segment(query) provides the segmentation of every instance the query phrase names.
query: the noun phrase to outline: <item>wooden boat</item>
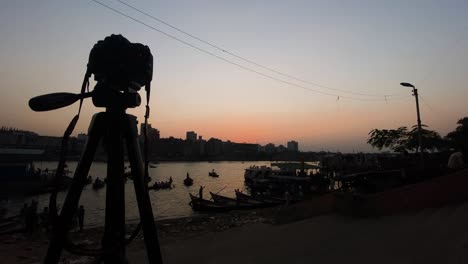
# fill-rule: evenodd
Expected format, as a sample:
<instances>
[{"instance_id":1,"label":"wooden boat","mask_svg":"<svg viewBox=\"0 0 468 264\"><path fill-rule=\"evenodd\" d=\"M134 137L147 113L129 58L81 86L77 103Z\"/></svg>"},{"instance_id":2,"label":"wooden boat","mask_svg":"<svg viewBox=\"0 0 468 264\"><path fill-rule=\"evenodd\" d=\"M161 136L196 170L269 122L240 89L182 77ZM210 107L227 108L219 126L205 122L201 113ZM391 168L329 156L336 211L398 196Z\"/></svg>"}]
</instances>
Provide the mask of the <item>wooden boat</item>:
<instances>
[{"instance_id":1,"label":"wooden boat","mask_svg":"<svg viewBox=\"0 0 468 264\"><path fill-rule=\"evenodd\" d=\"M255 197L255 198L249 195L243 193L239 191L236 191L236 198L242 201L246 201L249 202L254 201L258 201L273 204L278 204L276 205L282 204L285 202L284 200L275 198L267 197Z\"/></svg>"},{"instance_id":2,"label":"wooden boat","mask_svg":"<svg viewBox=\"0 0 468 264\"><path fill-rule=\"evenodd\" d=\"M105 186L105 182L98 179L96 179L93 184L92 187L93 189L97 190L103 188Z\"/></svg>"},{"instance_id":3,"label":"wooden boat","mask_svg":"<svg viewBox=\"0 0 468 264\"><path fill-rule=\"evenodd\" d=\"M184 181L184 185L187 186L192 186L193 184L193 179L191 178L185 178Z\"/></svg>"},{"instance_id":4,"label":"wooden boat","mask_svg":"<svg viewBox=\"0 0 468 264\"><path fill-rule=\"evenodd\" d=\"M194 211L207 212L224 212L232 210L237 209L236 206L219 204L209 200L203 199L202 199L191 194L189 194L191 199L191 201L189 204L192 208Z\"/></svg>"},{"instance_id":5,"label":"wooden boat","mask_svg":"<svg viewBox=\"0 0 468 264\"><path fill-rule=\"evenodd\" d=\"M208 173L209 176L214 177L219 177L219 176L214 170L214 168L212 171Z\"/></svg>"},{"instance_id":6,"label":"wooden boat","mask_svg":"<svg viewBox=\"0 0 468 264\"><path fill-rule=\"evenodd\" d=\"M170 179L164 182L154 182L153 186L152 186L147 189L154 190L167 189L171 189L173 188L173 184L172 176Z\"/></svg>"},{"instance_id":7,"label":"wooden boat","mask_svg":"<svg viewBox=\"0 0 468 264\"><path fill-rule=\"evenodd\" d=\"M243 200L224 196L210 192L211 195L214 202L216 203L235 206L237 210L238 209L247 209L260 208L274 206L279 204L280 203L262 201L254 200L253 199L249 200Z\"/></svg>"},{"instance_id":8,"label":"wooden boat","mask_svg":"<svg viewBox=\"0 0 468 264\"><path fill-rule=\"evenodd\" d=\"M252 209L268 206L270 206L266 204L262 203L256 204L252 204L248 203L238 202L233 198L234 201L230 200L225 200L221 202L212 201L204 199L200 199L200 198L191 194L190 195L191 200L190 204L194 211L217 212L224 212L233 210ZM228 196L224 198L229 198Z\"/></svg>"}]
</instances>

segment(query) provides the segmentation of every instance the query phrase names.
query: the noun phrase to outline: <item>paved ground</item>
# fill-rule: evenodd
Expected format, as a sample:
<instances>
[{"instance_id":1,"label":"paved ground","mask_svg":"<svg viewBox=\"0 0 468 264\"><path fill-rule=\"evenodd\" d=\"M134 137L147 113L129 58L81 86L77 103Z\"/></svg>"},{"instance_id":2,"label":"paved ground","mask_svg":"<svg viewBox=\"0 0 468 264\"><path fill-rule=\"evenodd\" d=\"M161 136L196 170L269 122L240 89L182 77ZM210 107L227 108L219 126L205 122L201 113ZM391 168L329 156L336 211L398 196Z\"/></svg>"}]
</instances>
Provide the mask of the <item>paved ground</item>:
<instances>
[{"instance_id":1,"label":"paved ground","mask_svg":"<svg viewBox=\"0 0 468 264\"><path fill-rule=\"evenodd\" d=\"M240 227L235 227L222 231L226 221L222 220L222 225L217 224L215 229L208 230L175 228L168 230L178 230L177 233L161 232L164 263L188 263L192 264L231 263L242 264L256 263L358 263L362 264L389 263L419 263L423 264L440 263L468 263L468 203L460 205L437 209L429 209L409 214L362 219L333 215L320 216L299 222L282 225L275 225L250 222ZM42 235L31 239L16 235L14 236L0 236L0 263L41 263L48 244L47 238ZM146 254L142 241L137 239L128 249L129 263L146 263ZM93 240L99 241L99 230L95 229L78 235L88 239L94 235ZM90 263L90 258L70 259L65 253L66 263ZM207 225L200 222L200 226Z\"/></svg>"},{"instance_id":2,"label":"paved ground","mask_svg":"<svg viewBox=\"0 0 468 264\"><path fill-rule=\"evenodd\" d=\"M214 232L201 235L197 237L184 240L172 241L164 245L163 252L165 263L269 263L399 263L468 263L468 204L437 209L427 209L419 212L402 215L368 219L355 219L333 215L323 216L286 225L276 226L265 224L254 224L221 232ZM145 253L141 246L128 253L131 263L142 263Z\"/></svg>"}]
</instances>

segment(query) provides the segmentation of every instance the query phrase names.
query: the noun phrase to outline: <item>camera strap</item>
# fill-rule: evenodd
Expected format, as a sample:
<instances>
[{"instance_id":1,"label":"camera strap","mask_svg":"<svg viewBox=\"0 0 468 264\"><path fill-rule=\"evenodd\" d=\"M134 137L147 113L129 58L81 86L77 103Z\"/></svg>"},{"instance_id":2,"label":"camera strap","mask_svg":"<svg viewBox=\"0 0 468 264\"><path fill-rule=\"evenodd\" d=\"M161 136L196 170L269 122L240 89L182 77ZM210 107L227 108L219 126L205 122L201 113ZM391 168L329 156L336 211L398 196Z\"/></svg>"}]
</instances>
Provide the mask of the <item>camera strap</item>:
<instances>
[{"instance_id":1,"label":"camera strap","mask_svg":"<svg viewBox=\"0 0 468 264\"><path fill-rule=\"evenodd\" d=\"M150 98L150 91L151 87L150 86L150 82L149 82L145 85L146 99L145 114L144 133L144 152L145 172L144 179L146 182L148 178L149 179L149 159L148 138L147 132L148 120L150 112L149 102Z\"/></svg>"},{"instance_id":2,"label":"camera strap","mask_svg":"<svg viewBox=\"0 0 468 264\"><path fill-rule=\"evenodd\" d=\"M57 204L56 205L57 194L60 188L64 174L65 165L66 161L66 155L68 151L68 142L71 135L78 121L82 106L84 98L81 97L78 112L73 118L69 124L63 135L61 143L61 147L58 166L57 167L54 182L54 187L51 193L49 201L49 215L52 222L54 226L56 223L56 219L58 215ZM85 94L85 91L89 91L89 79L92 75L88 67L81 87L81 95Z\"/></svg>"}]
</instances>

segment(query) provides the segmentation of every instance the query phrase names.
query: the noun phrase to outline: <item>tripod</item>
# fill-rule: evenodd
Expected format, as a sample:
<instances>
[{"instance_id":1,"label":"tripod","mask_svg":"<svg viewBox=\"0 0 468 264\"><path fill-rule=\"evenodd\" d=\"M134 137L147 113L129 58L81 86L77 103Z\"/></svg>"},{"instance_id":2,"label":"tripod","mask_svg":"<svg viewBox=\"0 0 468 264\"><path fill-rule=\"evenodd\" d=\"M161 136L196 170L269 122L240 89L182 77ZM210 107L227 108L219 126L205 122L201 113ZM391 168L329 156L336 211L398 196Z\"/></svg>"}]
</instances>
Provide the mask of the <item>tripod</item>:
<instances>
[{"instance_id":1,"label":"tripod","mask_svg":"<svg viewBox=\"0 0 468 264\"><path fill-rule=\"evenodd\" d=\"M100 140L104 140L107 150L108 157L107 164L107 184L104 235L102 241L102 259L106 264L111 263L121 264L127 263L125 245L125 218L124 165L123 145L125 140L130 165L143 232L149 263L162 263L157 232L145 179L143 162L137 136L137 117L125 113L125 107L112 108L108 107L105 112L101 112L94 115L88 131L88 138L82 155L78 164L61 212L54 226L54 230L44 263L58 263L63 249L67 241L67 234L70 229L75 212L77 208L82 191L86 183L86 179Z\"/></svg>"}]
</instances>

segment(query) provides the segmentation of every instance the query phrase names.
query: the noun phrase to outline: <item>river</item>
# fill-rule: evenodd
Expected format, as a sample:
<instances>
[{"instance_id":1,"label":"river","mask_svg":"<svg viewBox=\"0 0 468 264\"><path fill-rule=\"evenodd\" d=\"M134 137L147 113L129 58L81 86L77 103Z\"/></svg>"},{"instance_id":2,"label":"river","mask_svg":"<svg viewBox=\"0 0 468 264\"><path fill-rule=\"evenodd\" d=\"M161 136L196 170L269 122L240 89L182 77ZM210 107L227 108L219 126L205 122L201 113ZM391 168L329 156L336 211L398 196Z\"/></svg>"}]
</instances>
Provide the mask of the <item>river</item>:
<instances>
[{"instance_id":1,"label":"river","mask_svg":"<svg viewBox=\"0 0 468 264\"><path fill-rule=\"evenodd\" d=\"M244 187L244 169L253 165L261 166L270 164L269 162L259 161L256 162L164 162L157 164L157 168L149 168L149 172L152 179L151 186L154 181L166 181L171 175L174 181L175 188L171 189L154 191L149 190L154 215L156 219L163 219L192 216L196 214L188 204L190 200L188 193L197 194L200 185L205 186L205 197L210 197L209 191L233 197L235 196L234 191L237 188L242 190ZM85 226L99 226L104 224L105 205L106 187L99 190L94 190L91 185L87 185L82 192L80 203L85 209ZM126 218L128 222L135 222L139 220L139 215L132 181L128 180L125 185L125 192ZM39 213L44 206L48 206L49 194L43 194L25 198L18 198L8 201L8 215L18 214L23 204L35 198L39 203ZM107 164L102 162L94 162L91 167L89 174L93 176L93 180L97 176L102 179L106 177ZM36 162L35 167L43 169L48 168L55 169L58 162ZM187 187L183 184L183 180L186 176L187 171L194 180L193 186ZM57 202L60 207L67 192L60 192ZM74 171L78 162L67 162L69 170ZM216 178L208 176L208 172L214 169L220 176Z\"/></svg>"}]
</instances>

